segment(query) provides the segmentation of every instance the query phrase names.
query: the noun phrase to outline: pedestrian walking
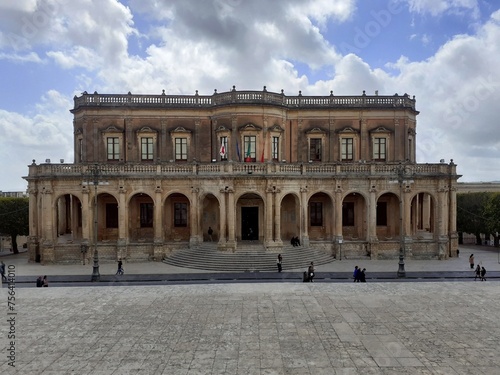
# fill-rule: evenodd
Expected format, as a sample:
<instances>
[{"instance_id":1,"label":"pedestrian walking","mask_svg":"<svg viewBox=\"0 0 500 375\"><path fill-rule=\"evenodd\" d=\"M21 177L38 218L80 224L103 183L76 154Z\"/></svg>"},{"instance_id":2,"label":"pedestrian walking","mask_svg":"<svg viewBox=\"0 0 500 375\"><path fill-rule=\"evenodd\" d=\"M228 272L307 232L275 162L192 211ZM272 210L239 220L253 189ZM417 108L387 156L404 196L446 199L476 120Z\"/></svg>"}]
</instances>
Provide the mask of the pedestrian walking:
<instances>
[{"instance_id":1,"label":"pedestrian walking","mask_svg":"<svg viewBox=\"0 0 500 375\"><path fill-rule=\"evenodd\" d=\"M481 281L481 266L479 265L478 264L475 270L475 280L474 278L475 282L478 277Z\"/></svg>"},{"instance_id":2,"label":"pedestrian walking","mask_svg":"<svg viewBox=\"0 0 500 375\"><path fill-rule=\"evenodd\" d=\"M278 272L282 272L282 258L281 254L278 254L277 260L277 264Z\"/></svg>"},{"instance_id":3,"label":"pedestrian walking","mask_svg":"<svg viewBox=\"0 0 500 375\"><path fill-rule=\"evenodd\" d=\"M353 272L353 282L357 282L358 280L358 275L359 269L357 265L356 265Z\"/></svg>"},{"instance_id":4,"label":"pedestrian walking","mask_svg":"<svg viewBox=\"0 0 500 375\"><path fill-rule=\"evenodd\" d=\"M116 275L122 275L124 274L123 263L121 259L121 257L118 261L118 266L117 270Z\"/></svg>"},{"instance_id":5,"label":"pedestrian walking","mask_svg":"<svg viewBox=\"0 0 500 375\"><path fill-rule=\"evenodd\" d=\"M474 269L474 254L471 254L469 258L470 269Z\"/></svg>"},{"instance_id":6,"label":"pedestrian walking","mask_svg":"<svg viewBox=\"0 0 500 375\"><path fill-rule=\"evenodd\" d=\"M48 279L46 275L43 277L43 287L48 287Z\"/></svg>"},{"instance_id":7,"label":"pedestrian walking","mask_svg":"<svg viewBox=\"0 0 500 375\"><path fill-rule=\"evenodd\" d=\"M213 242L213 230L210 225L207 232L208 233L208 237L210 242Z\"/></svg>"},{"instance_id":8,"label":"pedestrian walking","mask_svg":"<svg viewBox=\"0 0 500 375\"><path fill-rule=\"evenodd\" d=\"M315 275L315 271L314 264L315 263L311 262L308 268L308 276L309 282L313 282L313 279Z\"/></svg>"},{"instance_id":9,"label":"pedestrian walking","mask_svg":"<svg viewBox=\"0 0 500 375\"><path fill-rule=\"evenodd\" d=\"M43 287L44 281L43 282L43 278L44 277L40 276L37 278L36 285L38 287Z\"/></svg>"},{"instance_id":10,"label":"pedestrian walking","mask_svg":"<svg viewBox=\"0 0 500 375\"><path fill-rule=\"evenodd\" d=\"M7 281L7 277L5 275L5 265L3 261L0 261L0 272L2 279L2 281Z\"/></svg>"},{"instance_id":11,"label":"pedestrian walking","mask_svg":"<svg viewBox=\"0 0 500 375\"><path fill-rule=\"evenodd\" d=\"M486 270L483 266L481 269L481 281L486 281L485 274L486 276Z\"/></svg>"},{"instance_id":12,"label":"pedestrian walking","mask_svg":"<svg viewBox=\"0 0 500 375\"><path fill-rule=\"evenodd\" d=\"M365 271L366 273L366 268L364 268L360 271L357 272L359 272L359 276L358 278L360 282L366 282L366 276Z\"/></svg>"}]
</instances>

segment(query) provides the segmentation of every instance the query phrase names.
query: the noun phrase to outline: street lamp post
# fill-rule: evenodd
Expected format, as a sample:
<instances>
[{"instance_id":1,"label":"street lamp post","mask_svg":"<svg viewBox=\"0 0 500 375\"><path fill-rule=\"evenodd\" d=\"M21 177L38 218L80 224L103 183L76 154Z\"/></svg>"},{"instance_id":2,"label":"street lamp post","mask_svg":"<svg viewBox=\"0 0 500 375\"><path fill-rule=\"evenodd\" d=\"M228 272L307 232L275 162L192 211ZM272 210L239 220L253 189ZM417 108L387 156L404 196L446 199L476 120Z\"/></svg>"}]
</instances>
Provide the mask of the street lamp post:
<instances>
[{"instance_id":1,"label":"street lamp post","mask_svg":"<svg viewBox=\"0 0 500 375\"><path fill-rule=\"evenodd\" d=\"M405 179L407 175L408 171L408 167L400 164L394 170L397 175L397 181L393 181L398 183L400 192L399 199L399 210L400 232L400 240L399 259L397 275L398 278L402 278L406 277L405 264L405 242L404 219L404 210L403 187L403 183L411 183L414 181Z\"/></svg>"},{"instance_id":2,"label":"street lamp post","mask_svg":"<svg viewBox=\"0 0 500 375\"><path fill-rule=\"evenodd\" d=\"M99 178L101 174L98 164L96 163L91 167L87 170L89 181L91 181L94 186L94 210L93 241L94 248L93 263L93 270L91 278L92 282L100 282L99 263L99 259L97 246L98 236L98 204L97 187L99 183Z\"/></svg>"}]
</instances>

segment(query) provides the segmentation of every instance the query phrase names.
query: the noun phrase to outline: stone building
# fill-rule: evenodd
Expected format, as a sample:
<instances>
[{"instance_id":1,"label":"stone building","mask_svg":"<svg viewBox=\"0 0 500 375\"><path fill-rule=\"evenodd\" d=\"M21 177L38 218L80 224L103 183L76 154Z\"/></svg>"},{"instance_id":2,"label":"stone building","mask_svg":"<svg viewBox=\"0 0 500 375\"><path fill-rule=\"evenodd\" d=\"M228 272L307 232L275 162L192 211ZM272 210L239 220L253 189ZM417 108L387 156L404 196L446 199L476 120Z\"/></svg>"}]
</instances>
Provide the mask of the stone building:
<instances>
[{"instance_id":1,"label":"stone building","mask_svg":"<svg viewBox=\"0 0 500 375\"><path fill-rule=\"evenodd\" d=\"M30 226L29 249L30 259L43 262L79 262L97 246L101 259L160 260L175 250L182 250L208 240L207 229L212 227L219 251L238 252L249 240L270 252L278 252L296 235L304 246L312 246L340 258L397 258L401 251L406 258L447 258L454 255L458 244L456 229L456 188L458 176L455 163L416 163L416 100L407 95L379 96L333 96L290 96L266 91L238 91L233 87L232 91L207 95L147 95L83 94L73 100L74 164L33 163L29 168Z\"/></svg>"}]
</instances>

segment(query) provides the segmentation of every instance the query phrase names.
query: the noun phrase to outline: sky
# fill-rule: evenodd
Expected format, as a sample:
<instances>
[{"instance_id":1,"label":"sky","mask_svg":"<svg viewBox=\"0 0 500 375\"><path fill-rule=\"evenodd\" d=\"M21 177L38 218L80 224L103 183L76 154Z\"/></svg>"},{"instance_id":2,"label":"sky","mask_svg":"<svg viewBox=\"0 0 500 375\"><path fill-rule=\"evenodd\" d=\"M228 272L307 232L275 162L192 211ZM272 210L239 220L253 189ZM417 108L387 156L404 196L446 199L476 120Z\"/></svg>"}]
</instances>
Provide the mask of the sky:
<instances>
[{"instance_id":1,"label":"sky","mask_svg":"<svg viewBox=\"0 0 500 375\"><path fill-rule=\"evenodd\" d=\"M417 162L422 163L437 163L442 159L456 163L461 182L500 181L500 116L496 113L500 102L500 3L496 0L167 0L17 0L0 2L0 191L26 191L28 167L34 159L38 165L46 160L73 162L73 132L72 117L73 97L85 91L114 94L162 94L194 94L197 89L201 95L229 91L234 84L237 90L261 90L265 85L268 91L308 95L361 95L364 89L371 96L377 90L380 95L408 94L417 98Z\"/></svg>"}]
</instances>

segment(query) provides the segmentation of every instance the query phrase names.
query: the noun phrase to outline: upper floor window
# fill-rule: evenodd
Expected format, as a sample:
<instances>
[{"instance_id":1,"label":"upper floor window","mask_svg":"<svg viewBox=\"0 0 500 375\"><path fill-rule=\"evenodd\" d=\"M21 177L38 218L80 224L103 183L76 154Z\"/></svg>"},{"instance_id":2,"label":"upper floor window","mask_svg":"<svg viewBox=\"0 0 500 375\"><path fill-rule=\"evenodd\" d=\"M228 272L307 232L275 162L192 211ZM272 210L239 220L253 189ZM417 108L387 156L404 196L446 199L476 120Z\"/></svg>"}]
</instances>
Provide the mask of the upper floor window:
<instances>
[{"instance_id":1,"label":"upper floor window","mask_svg":"<svg viewBox=\"0 0 500 375\"><path fill-rule=\"evenodd\" d=\"M341 141L341 160L344 161L352 161L354 158L354 139L352 138L342 138Z\"/></svg>"},{"instance_id":2,"label":"upper floor window","mask_svg":"<svg viewBox=\"0 0 500 375\"><path fill-rule=\"evenodd\" d=\"M221 161L225 161L227 160L228 144L228 137L226 136L221 136L220 139L220 148L219 152L220 158Z\"/></svg>"},{"instance_id":3,"label":"upper floor window","mask_svg":"<svg viewBox=\"0 0 500 375\"><path fill-rule=\"evenodd\" d=\"M373 141L373 160L378 161L382 161L386 160L386 138L374 138Z\"/></svg>"},{"instance_id":4,"label":"upper floor window","mask_svg":"<svg viewBox=\"0 0 500 375\"><path fill-rule=\"evenodd\" d=\"M141 137L141 160L144 161L152 161L154 157L153 150L153 138L151 137Z\"/></svg>"},{"instance_id":5,"label":"upper floor window","mask_svg":"<svg viewBox=\"0 0 500 375\"><path fill-rule=\"evenodd\" d=\"M78 160L79 162L83 162L83 140L84 139L80 138L78 140Z\"/></svg>"},{"instance_id":6,"label":"upper floor window","mask_svg":"<svg viewBox=\"0 0 500 375\"><path fill-rule=\"evenodd\" d=\"M272 139L272 151L271 149L272 156L272 160L279 161L279 140L281 138L277 136L273 136Z\"/></svg>"},{"instance_id":7,"label":"upper floor window","mask_svg":"<svg viewBox=\"0 0 500 375\"><path fill-rule=\"evenodd\" d=\"M310 145L309 160L314 161L322 161L321 146L322 141L321 138L311 138L310 141Z\"/></svg>"},{"instance_id":8,"label":"upper floor window","mask_svg":"<svg viewBox=\"0 0 500 375\"><path fill-rule=\"evenodd\" d=\"M175 138L175 160L178 161L187 161L188 156L187 153L187 138Z\"/></svg>"},{"instance_id":9,"label":"upper floor window","mask_svg":"<svg viewBox=\"0 0 500 375\"><path fill-rule=\"evenodd\" d=\"M120 147L119 138L117 137L108 137L107 140L107 159L108 161L119 160L120 158Z\"/></svg>"},{"instance_id":10,"label":"upper floor window","mask_svg":"<svg viewBox=\"0 0 500 375\"><path fill-rule=\"evenodd\" d=\"M255 162L256 160L256 137L254 136L244 136L244 145L243 143L244 148L243 151L245 156L244 159L247 162Z\"/></svg>"}]
</instances>

